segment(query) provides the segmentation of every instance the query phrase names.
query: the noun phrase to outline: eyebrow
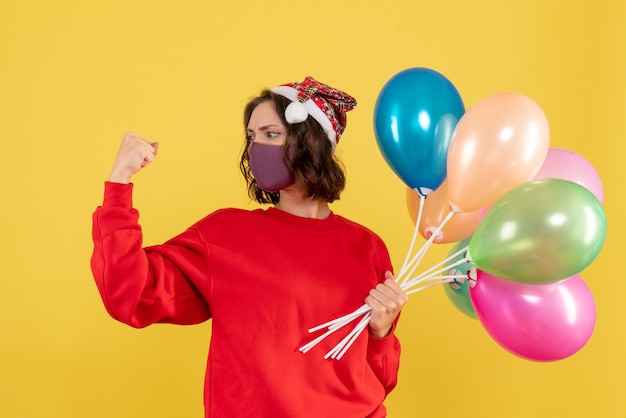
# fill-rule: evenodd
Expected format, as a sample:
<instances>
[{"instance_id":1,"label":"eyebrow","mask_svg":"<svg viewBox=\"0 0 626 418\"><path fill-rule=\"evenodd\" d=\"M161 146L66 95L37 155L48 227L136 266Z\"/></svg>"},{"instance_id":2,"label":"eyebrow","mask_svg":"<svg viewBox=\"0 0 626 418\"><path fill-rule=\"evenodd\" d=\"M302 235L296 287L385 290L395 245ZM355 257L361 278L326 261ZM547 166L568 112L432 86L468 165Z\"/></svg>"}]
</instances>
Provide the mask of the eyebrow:
<instances>
[{"instance_id":1,"label":"eyebrow","mask_svg":"<svg viewBox=\"0 0 626 418\"><path fill-rule=\"evenodd\" d=\"M274 124L268 124L270 125L266 125L259 128L260 131L265 131L271 128L278 129L282 128L278 125ZM245 129L249 132L254 130L253 129L249 128Z\"/></svg>"}]
</instances>

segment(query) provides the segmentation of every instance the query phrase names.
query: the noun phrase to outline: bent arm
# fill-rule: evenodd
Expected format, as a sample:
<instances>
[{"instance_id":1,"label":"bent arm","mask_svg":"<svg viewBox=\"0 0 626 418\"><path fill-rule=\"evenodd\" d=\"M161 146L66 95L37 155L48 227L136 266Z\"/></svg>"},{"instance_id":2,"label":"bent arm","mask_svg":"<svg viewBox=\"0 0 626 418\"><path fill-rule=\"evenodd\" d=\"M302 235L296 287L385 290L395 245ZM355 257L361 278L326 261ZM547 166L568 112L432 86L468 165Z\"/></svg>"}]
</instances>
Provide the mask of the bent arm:
<instances>
[{"instance_id":1,"label":"bent arm","mask_svg":"<svg viewBox=\"0 0 626 418\"><path fill-rule=\"evenodd\" d=\"M92 272L106 309L113 318L134 327L144 327L156 322L190 324L202 322L211 316L206 300L209 279L208 256L194 230L189 230L164 245L142 248L142 229L138 223L139 213L132 206L132 184L122 184L106 182L103 204L94 211L92 233L94 248L91 260Z\"/></svg>"}]
</instances>

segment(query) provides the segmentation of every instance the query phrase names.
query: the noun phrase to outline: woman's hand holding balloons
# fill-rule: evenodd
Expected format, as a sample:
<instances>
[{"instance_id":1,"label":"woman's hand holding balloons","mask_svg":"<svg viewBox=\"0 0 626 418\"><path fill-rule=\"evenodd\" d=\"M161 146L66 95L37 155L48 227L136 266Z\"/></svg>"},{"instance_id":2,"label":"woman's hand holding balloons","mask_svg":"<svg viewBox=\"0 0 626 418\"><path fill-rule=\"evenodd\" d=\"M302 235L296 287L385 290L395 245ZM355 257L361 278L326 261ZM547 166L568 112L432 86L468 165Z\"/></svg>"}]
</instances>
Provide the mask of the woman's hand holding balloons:
<instances>
[{"instance_id":1,"label":"woman's hand holding balloons","mask_svg":"<svg viewBox=\"0 0 626 418\"><path fill-rule=\"evenodd\" d=\"M158 142L150 142L140 137L133 133L126 133L123 138L114 163L109 179L112 182L128 184L131 178L144 167L153 161L157 154L158 146Z\"/></svg>"},{"instance_id":2,"label":"woman's hand holding balloons","mask_svg":"<svg viewBox=\"0 0 626 418\"><path fill-rule=\"evenodd\" d=\"M370 334L377 337L385 337L390 331L394 321L402 308L408 301L408 296L395 281L392 273L388 271L385 273L386 279L384 283L380 283L377 287L371 290L364 302L371 307L371 317L369 323Z\"/></svg>"}]
</instances>

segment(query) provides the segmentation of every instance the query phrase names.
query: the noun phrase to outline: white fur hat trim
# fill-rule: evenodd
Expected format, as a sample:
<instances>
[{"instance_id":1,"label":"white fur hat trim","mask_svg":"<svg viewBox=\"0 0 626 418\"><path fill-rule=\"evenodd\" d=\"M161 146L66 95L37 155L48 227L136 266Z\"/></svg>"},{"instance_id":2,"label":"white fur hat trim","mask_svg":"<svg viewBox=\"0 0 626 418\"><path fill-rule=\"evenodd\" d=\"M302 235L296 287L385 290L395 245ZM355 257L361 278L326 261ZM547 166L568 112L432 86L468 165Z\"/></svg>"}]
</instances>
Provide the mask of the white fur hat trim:
<instances>
[{"instance_id":1,"label":"white fur hat trim","mask_svg":"<svg viewBox=\"0 0 626 418\"><path fill-rule=\"evenodd\" d=\"M298 91L293 87L281 85L270 90L275 93L283 96L291 100L292 102L287 108L285 112L285 117L288 123L299 123L305 121L306 117L301 120L294 119L294 122L290 122L291 112L299 116L302 116L302 108L319 123L334 147L336 144L336 133L330 121L324 112L315 104L313 100L309 99L303 102L297 101ZM303 106L296 105L296 103L300 104ZM294 106L290 111L293 104Z\"/></svg>"}]
</instances>

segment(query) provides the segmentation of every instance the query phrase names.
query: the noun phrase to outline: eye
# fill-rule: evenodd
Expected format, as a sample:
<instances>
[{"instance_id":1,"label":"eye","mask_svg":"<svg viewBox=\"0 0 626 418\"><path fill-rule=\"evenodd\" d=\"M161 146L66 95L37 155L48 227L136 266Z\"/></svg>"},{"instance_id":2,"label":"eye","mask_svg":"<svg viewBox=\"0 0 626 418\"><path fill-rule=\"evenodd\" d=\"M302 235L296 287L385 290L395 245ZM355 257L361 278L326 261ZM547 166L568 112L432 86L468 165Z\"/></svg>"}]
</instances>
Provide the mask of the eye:
<instances>
[{"instance_id":1,"label":"eye","mask_svg":"<svg viewBox=\"0 0 626 418\"><path fill-rule=\"evenodd\" d=\"M249 134L245 136L247 137L246 138L248 142L254 141L254 135Z\"/></svg>"},{"instance_id":2,"label":"eye","mask_svg":"<svg viewBox=\"0 0 626 418\"><path fill-rule=\"evenodd\" d=\"M267 133L267 137L270 139L276 138L276 137L280 136L281 132L269 131Z\"/></svg>"}]
</instances>

